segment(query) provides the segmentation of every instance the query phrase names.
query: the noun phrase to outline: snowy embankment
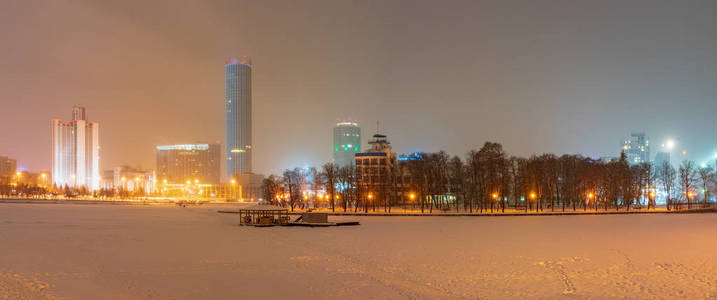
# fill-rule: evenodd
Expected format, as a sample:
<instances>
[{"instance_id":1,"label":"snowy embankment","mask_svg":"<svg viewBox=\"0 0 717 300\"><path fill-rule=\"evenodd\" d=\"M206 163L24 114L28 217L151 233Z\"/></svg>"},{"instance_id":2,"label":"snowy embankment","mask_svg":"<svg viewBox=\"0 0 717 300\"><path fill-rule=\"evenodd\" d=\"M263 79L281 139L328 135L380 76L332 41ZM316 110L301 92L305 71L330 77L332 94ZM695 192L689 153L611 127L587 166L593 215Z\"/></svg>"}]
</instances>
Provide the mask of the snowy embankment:
<instances>
[{"instance_id":1,"label":"snowy embankment","mask_svg":"<svg viewBox=\"0 0 717 300\"><path fill-rule=\"evenodd\" d=\"M217 207L0 204L0 299L98 299L337 298L363 299L370 298L516 298L664 298L709 299L717 297L717 214L674 214L481 218L465 217L332 217L332 220L359 220L362 226L331 228L277 227L267 228L239 227L236 214L216 214Z\"/></svg>"}]
</instances>

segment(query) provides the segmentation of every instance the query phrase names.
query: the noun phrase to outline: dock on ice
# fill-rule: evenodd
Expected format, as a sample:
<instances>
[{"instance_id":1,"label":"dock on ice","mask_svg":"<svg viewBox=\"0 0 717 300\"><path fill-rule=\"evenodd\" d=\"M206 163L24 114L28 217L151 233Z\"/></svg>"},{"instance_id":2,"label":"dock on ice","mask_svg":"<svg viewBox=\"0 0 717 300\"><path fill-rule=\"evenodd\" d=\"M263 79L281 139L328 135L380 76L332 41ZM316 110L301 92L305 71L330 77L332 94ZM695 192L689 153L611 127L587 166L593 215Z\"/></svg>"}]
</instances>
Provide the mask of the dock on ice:
<instances>
[{"instance_id":1,"label":"dock on ice","mask_svg":"<svg viewBox=\"0 0 717 300\"><path fill-rule=\"evenodd\" d=\"M269 227L274 226L293 226L316 227L341 226L347 226L360 225L358 221L348 222L328 222L328 213L306 212L296 219L292 221L286 208L272 205L253 205L241 208L238 211L240 222L240 226ZM218 211L226 213L228 211Z\"/></svg>"}]
</instances>

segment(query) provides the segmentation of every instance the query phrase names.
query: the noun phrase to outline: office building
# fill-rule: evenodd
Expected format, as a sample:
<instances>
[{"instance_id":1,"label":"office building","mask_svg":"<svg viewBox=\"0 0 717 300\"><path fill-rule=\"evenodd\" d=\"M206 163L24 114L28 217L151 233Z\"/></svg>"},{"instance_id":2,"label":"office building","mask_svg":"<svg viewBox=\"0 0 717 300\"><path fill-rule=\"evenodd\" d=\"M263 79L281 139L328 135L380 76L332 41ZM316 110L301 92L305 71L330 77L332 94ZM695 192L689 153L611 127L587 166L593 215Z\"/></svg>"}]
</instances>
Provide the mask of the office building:
<instances>
[{"instance_id":1,"label":"office building","mask_svg":"<svg viewBox=\"0 0 717 300\"><path fill-rule=\"evenodd\" d=\"M356 153L361 152L361 131L359 125L354 122L341 122L336 124L333 130L333 162L340 167L348 166L354 163L354 157Z\"/></svg>"},{"instance_id":2,"label":"office building","mask_svg":"<svg viewBox=\"0 0 717 300\"><path fill-rule=\"evenodd\" d=\"M52 154L51 158L52 168L52 182L59 187L66 185L70 187L85 187L91 190L99 189L100 178L99 157L99 123L87 121L86 109L81 106L75 106L72 113L73 119L67 122L57 119L51 120Z\"/></svg>"},{"instance_id":3,"label":"office building","mask_svg":"<svg viewBox=\"0 0 717 300\"><path fill-rule=\"evenodd\" d=\"M0 176L3 177L7 176L11 176L16 172L17 168L17 161L14 159L12 159L7 156L0 156Z\"/></svg>"},{"instance_id":4,"label":"office building","mask_svg":"<svg viewBox=\"0 0 717 300\"><path fill-rule=\"evenodd\" d=\"M397 155L393 151L390 143L385 135L375 134L369 142L371 148L363 152L355 153L355 160L358 188L362 190L362 197L370 201L378 201L385 196L386 188L391 171L397 162Z\"/></svg>"},{"instance_id":5,"label":"office building","mask_svg":"<svg viewBox=\"0 0 717 300\"><path fill-rule=\"evenodd\" d=\"M105 171L102 178L101 185L102 189L114 190L117 192L123 192L140 193L148 195L156 191L157 187L157 177L155 171L151 170L143 170L128 166L120 166L113 169Z\"/></svg>"},{"instance_id":6,"label":"office building","mask_svg":"<svg viewBox=\"0 0 717 300\"><path fill-rule=\"evenodd\" d=\"M659 152L657 152L657 153L654 160L654 166L657 168L661 167L666 161L669 165L671 162L670 152L662 151Z\"/></svg>"},{"instance_id":7,"label":"office building","mask_svg":"<svg viewBox=\"0 0 717 300\"><path fill-rule=\"evenodd\" d=\"M251 77L252 65L248 58L245 57L239 60L235 59L230 59L225 66L225 87L226 131L226 178L229 179L235 174L252 173L252 108Z\"/></svg>"},{"instance_id":8,"label":"office building","mask_svg":"<svg viewBox=\"0 0 717 300\"><path fill-rule=\"evenodd\" d=\"M627 160L629 164L637 164L646 162L650 162L650 151L649 142L648 138L645 133L632 133L628 139L623 142L622 151L626 154Z\"/></svg>"},{"instance_id":9,"label":"office building","mask_svg":"<svg viewBox=\"0 0 717 300\"><path fill-rule=\"evenodd\" d=\"M202 183L215 184L219 184L221 177L221 145L217 143L213 144L185 144L156 146L156 165L157 179L163 183L165 179L169 183L184 183L187 181L198 181Z\"/></svg>"}]
</instances>

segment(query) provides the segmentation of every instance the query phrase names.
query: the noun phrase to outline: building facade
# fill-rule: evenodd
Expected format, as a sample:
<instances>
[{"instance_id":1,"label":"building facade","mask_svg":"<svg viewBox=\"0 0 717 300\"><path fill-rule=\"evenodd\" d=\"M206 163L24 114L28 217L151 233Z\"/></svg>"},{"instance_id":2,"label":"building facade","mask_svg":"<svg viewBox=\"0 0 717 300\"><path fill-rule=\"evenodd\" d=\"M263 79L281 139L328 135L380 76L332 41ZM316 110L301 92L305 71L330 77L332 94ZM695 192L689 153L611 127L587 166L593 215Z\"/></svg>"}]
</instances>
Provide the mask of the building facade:
<instances>
[{"instance_id":1,"label":"building facade","mask_svg":"<svg viewBox=\"0 0 717 300\"><path fill-rule=\"evenodd\" d=\"M17 170L17 161L14 159L12 159L7 156L0 156L0 176L10 176L14 175Z\"/></svg>"},{"instance_id":2,"label":"building facade","mask_svg":"<svg viewBox=\"0 0 717 300\"><path fill-rule=\"evenodd\" d=\"M641 163L650 162L650 149L648 137L645 133L632 133L628 139L623 142L622 151L626 154L627 160L629 164L637 164Z\"/></svg>"},{"instance_id":3,"label":"building facade","mask_svg":"<svg viewBox=\"0 0 717 300\"><path fill-rule=\"evenodd\" d=\"M359 125L354 122L339 122L333 129L333 162L340 167L348 166L354 163L354 158L356 153L361 152L361 131Z\"/></svg>"},{"instance_id":4,"label":"building facade","mask_svg":"<svg viewBox=\"0 0 717 300\"><path fill-rule=\"evenodd\" d=\"M105 171L101 183L101 189L115 190L117 192L127 192L136 193L140 192L145 195L149 195L157 191L157 179L156 172L151 170L142 170L128 166L120 166L113 169Z\"/></svg>"},{"instance_id":5,"label":"building facade","mask_svg":"<svg viewBox=\"0 0 717 300\"><path fill-rule=\"evenodd\" d=\"M226 171L227 179L231 178L235 174L252 173L252 109L251 76L252 66L249 59L244 58L239 60L235 59L230 59L225 66L225 80L226 134Z\"/></svg>"},{"instance_id":6,"label":"building facade","mask_svg":"<svg viewBox=\"0 0 717 300\"><path fill-rule=\"evenodd\" d=\"M671 160L670 153L671 152L661 151L656 154L654 161L654 166L657 168L661 167L666 161L669 164L671 164Z\"/></svg>"},{"instance_id":7,"label":"building facade","mask_svg":"<svg viewBox=\"0 0 717 300\"><path fill-rule=\"evenodd\" d=\"M390 143L385 135L375 134L371 140L369 140L370 149L355 154L356 175L357 187L362 198L368 200L368 202L379 201L386 196L387 186L391 175L397 163L397 155L393 151Z\"/></svg>"},{"instance_id":8,"label":"building facade","mask_svg":"<svg viewBox=\"0 0 717 300\"><path fill-rule=\"evenodd\" d=\"M202 183L217 184L221 181L221 145L217 143L213 144L185 144L156 146L157 166L156 165L157 179L163 182L165 179L169 183L184 183L187 181L198 181Z\"/></svg>"},{"instance_id":9,"label":"building facade","mask_svg":"<svg viewBox=\"0 0 717 300\"><path fill-rule=\"evenodd\" d=\"M59 119L51 119L52 154L51 158L52 168L52 182L59 187L66 185L70 187L86 187L90 190L98 190L100 184L99 149L99 124L95 122L89 122L86 118L86 108L77 105L73 109L73 120L65 122Z\"/></svg>"}]
</instances>

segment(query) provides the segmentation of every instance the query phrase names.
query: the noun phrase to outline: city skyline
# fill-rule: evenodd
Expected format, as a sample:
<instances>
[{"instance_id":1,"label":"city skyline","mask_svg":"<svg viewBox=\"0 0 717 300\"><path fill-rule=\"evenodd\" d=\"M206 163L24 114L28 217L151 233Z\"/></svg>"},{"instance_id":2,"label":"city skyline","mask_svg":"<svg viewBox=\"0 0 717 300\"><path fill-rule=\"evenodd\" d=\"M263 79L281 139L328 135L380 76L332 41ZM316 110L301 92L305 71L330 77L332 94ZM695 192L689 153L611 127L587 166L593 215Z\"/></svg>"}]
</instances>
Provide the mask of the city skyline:
<instances>
[{"instance_id":1,"label":"city skyline","mask_svg":"<svg viewBox=\"0 0 717 300\"><path fill-rule=\"evenodd\" d=\"M275 13L267 3L179 3L167 12L163 4L131 2L120 4L78 2L37 6L26 3L11 3L1 16L15 25L0 29L3 40L16 41L11 48L1 49L0 64L12 72L0 72L0 100L5 109L0 112L0 126L23 129L0 132L0 154L18 159L18 168L38 171L51 169L46 120L62 116L67 107L80 102L91 108L93 119L102 123L102 170L121 165L153 166L155 145L221 140L226 146L224 106L214 104L224 99L224 80L216 69L224 58L247 54L260 71L254 73L254 147L262 151L254 159L254 172L270 174L291 166L318 165L331 157L331 128L335 116L348 115L368 125L380 119L383 131L391 136L397 153L444 150L459 156L487 141L501 142L509 153L526 156L535 153L578 153L588 156L616 156L619 137L633 131L648 132L655 147L670 138L678 140L672 162L682 160L681 150L687 148L686 158L701 163L713 158L717 143L709 134L717 129L710 114L717 109L714 81L715 19L708 13L715 4L708 2L637 2L565 3L553 1L543 2L544 10L530 9L531 3L519 10L498 2L455 3L437 7L420 1L393 23L388 23L402 6L392 3L361 2L349 11L330 3L305 4L298 15L313 21L301 23L293 13ZM186 32L180 36L151 21L160 18ZM214 17L215 23L187 17L199 9ZM282 31L295 33L285 40L275 40ZM35 23L32 31L14 30ZM361 53L346 54L348 48L362 49ZM74 19L97 26L77 26ZM39 47L49 42L59 46L49 49ZM132 45L122 51L113 50L119 45ZM342 34L351 28L358 30L351 36ZM92 32L113 32L104 38ZM281 7L295 7L290 3L276 3ZM167 54L160 58L146 51ZM419 43L428 36L432 43ZM630 22L628 29L617 25ZM131 14L142 6L141 14ZM441 64L422 64L434 60Z\"/></svg>"}]
</instances>

